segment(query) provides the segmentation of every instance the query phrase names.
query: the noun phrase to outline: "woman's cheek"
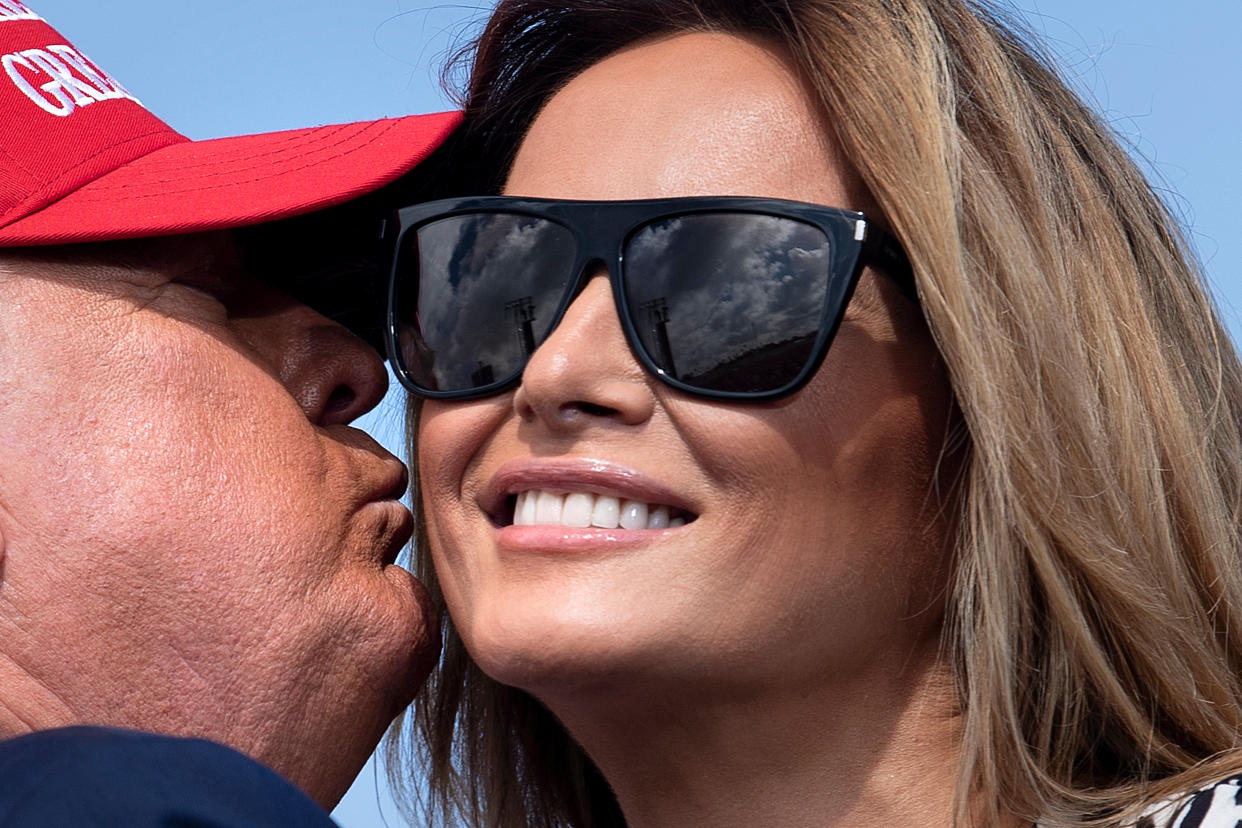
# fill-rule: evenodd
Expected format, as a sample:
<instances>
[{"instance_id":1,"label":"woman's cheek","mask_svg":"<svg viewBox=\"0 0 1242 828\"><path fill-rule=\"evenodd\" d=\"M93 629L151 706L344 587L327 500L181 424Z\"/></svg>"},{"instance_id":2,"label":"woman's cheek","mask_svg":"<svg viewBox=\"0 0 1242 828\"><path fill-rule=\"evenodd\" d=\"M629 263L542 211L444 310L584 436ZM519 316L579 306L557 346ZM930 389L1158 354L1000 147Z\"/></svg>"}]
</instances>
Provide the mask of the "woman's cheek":
<instances>
[{"instance_id":1,"label":"woman's cheek","mask_svg":"<svg viewBox=\"0 0 1242 828\"><path fill-rule=\"evenodd\" d=\"M424 402L419 421L417 445L417 463L422 500L428 514L433 514L448 504L463 501L474 486L468 470L477 465L501 427L508 407L500 402L510 400L511 396L507 394L501 397L469 402L439 402L431 400ZM435 498L436 509L430 509L429 498Z\"/></svg>"}]
</instances>

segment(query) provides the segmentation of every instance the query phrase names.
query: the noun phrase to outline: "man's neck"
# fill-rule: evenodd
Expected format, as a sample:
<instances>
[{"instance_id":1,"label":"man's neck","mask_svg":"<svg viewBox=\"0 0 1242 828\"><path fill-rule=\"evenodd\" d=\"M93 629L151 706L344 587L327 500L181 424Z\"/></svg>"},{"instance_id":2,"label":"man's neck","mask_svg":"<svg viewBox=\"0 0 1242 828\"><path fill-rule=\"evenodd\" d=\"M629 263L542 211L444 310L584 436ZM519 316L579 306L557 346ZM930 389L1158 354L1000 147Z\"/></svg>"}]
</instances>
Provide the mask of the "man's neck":
<instances>
[{"instance_id":1,"label":"man's neck","mask_svg":"<svg viewBox=\"0 0 1242 828\"><path fill-rule=\"evenodd\" d=\"M0 730L0 739L6 739L36 731L79 723L69 706L47 687L19 667L6 654L0 654Z\"/></svg>"}]
</instances>

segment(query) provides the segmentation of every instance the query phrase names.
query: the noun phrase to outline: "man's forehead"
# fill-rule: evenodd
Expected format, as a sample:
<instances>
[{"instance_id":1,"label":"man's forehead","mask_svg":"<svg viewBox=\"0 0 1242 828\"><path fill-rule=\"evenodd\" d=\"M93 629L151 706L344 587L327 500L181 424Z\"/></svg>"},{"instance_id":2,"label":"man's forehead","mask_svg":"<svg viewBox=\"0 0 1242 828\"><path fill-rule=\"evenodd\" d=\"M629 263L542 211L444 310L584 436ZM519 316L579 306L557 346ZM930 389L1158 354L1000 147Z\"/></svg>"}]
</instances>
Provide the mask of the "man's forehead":
<instances>
[{"instance_id":1,"label":"man's forehead","mask_svg":"<svg viewBox=\"0 0 1242 828\"><path fill-rule=\"evenodd\" d=\"M208 233L53 246L40 246L0 249L0 269L12 276L47 278L115 280L143 283L159 280L206 277L212 274L235 272L241 269L241 257L232 234L226 230Z\"/></svg>"},{"instance_id":2,"label":"man's forehead","mask_svg":"<svg viewBox=\"0 0 1242 828\"><path fill-rule=\"evenodd\" d=\"M352 330L383 355L384 294L380 269L381 254L376 222L369 222L364 230L330 214L258 226L241 230L68 245L0 249L0 281L22 278L53 280L88 287L95 286L106 292L129 285L148 290L171 281L185 281L203 289L230 289L250 281L262 282L281 291Z\"/></svg>"}]
</instances>

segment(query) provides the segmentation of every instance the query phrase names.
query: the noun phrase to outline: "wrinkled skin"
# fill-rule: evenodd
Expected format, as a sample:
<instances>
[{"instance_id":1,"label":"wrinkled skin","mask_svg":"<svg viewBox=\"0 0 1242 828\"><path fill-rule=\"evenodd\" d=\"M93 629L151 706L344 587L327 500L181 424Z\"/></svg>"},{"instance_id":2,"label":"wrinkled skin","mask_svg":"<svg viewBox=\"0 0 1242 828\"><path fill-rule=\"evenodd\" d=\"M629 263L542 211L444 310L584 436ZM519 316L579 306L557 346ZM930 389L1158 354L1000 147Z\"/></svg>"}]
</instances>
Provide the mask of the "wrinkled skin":
<instances>
[{"instance_id":1,"label":"wrinkled skin","mask_svg":"<svg viewBox=\"0 0 1242 828\"><path fill-rule=\"evenodd\" d=\"M352 334L243 272L229 235L213 234L119 248L87 262L53 253L6 251L0 262L0 648L0 735L82 721L217 739L269 764L329 808L339 799L393 717L410 701L434 659L436 637L424 590L392 560L411 532L410 514L399 502L407 478L400 462L349 423L380 400L387 382L380 358Z\"/></svg>"}]
</instances>

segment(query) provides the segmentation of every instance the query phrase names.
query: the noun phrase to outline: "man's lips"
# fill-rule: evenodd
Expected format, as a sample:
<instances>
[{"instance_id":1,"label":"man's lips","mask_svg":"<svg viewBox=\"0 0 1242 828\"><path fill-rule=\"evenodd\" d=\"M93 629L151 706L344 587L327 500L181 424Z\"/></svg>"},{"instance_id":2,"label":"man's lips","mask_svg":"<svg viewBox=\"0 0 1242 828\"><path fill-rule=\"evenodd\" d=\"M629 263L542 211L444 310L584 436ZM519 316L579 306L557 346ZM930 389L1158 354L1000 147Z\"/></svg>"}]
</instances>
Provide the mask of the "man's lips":
<instances>
[{"instance_id":1,"label":"man's lips","mask_svg":"<svg viewBox=\"0 0 1242 828\"><path fill-rule=\"evenodd\" d=\"M389 465L394 466L393 470L385 475L384 484L382 491L382 499L401 500L408 490L410 476L407 468L404 464L394 460Z\"/></svg>"},{"instance_id":2,"label":"man's lips","mask_svg":"<svg viewBox=\"0 0 1242 828\"><path fill-rule=\"evenodd\" d=\"M623 529L670 528L693 521L700 511L687 497L668 486L626 466L597 459L527 459L508 462L494 474L478 502L495 526L524 525L552 525L573 528Z\"/></svg>"},{"instance_id":3,"label":"man's lips","mask_svg":"<svg viewBox=\"0 0 1242 828\"><path fill-rule=\"evenodd\" d=\"M383 550L382 562L386 565L394 563L400 552L412 538L414 529L413 515L401 501L409 488L409 472L405 465L394 458L388 457L373 478L374 483L367 498L367 508L377 510L384 515L380 536Z\"/></svg>"},{"instance_id":4,"label":"man's lips","mask_svg":"<svg viewBox=\"0 0 1242 828\"><path fill-rule=\"evenodd\" d=\"M392 500L380 501L377 505L390 510L392 514L390 521L390 536L384 545L384 551L381 562L386 565L394 564L400 552L410 541L413 535L414 527L414 520L411 511L398 501Z\"/></svg>"}]
</instances>

